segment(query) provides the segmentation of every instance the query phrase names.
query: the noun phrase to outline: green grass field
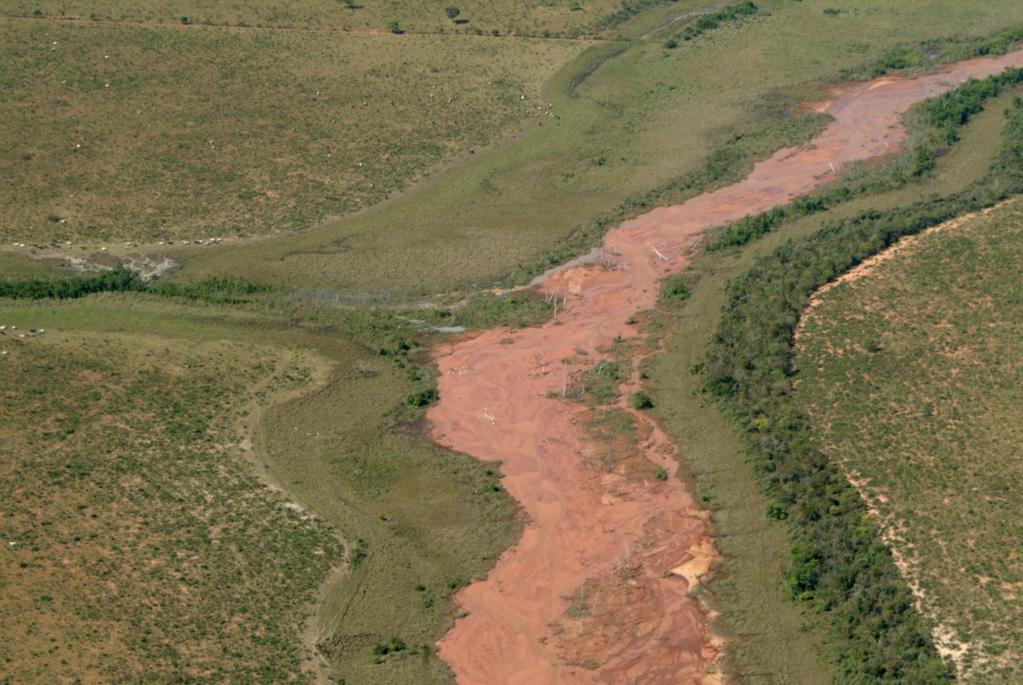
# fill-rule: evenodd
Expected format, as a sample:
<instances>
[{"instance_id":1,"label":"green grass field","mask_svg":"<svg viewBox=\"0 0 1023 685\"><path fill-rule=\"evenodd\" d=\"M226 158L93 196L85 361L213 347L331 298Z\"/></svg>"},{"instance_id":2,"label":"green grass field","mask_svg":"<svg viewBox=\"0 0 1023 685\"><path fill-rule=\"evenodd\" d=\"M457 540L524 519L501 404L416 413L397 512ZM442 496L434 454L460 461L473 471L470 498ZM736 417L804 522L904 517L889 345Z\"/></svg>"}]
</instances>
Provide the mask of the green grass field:
<instances>
[{"instance_id":1,"label":"green grass field","mask_svg":"<svg viewBox=\"0 0 1023 685\"><path fill-rule=\"evenodd\" d=\"M310 649L301 642L302 627L328 569L344 562L344 544L323 520L290 508L284 498L263 486L238 452L237 418L264 398L306 382L309 362L300 355L241 341L188 341L155 337L151 333L68 330L32 308L0 306L0 317L7 329L1 337L0 385L4 410L0 418L3 554L0 558L3 682L310 682ZM44 335L18 337L35 325L46 330Z\"/></svg>"},{"instance_id":2,"label":"green grass field","mask_svg":"<svg viewBox=\"0 0 1023 685\"><path fill-rule=\"evenodd\" d=\"M376 316L348 320L267 312L262 306L234 307L188 304L141 295L106 295L73 302L5 303L0 306L3 387L6 411L0 429L5 457L4 489L15 494L5 505L3 574L8 591L0 605L4 647L0 682L40 679L129 680L145 672L161 678L190 677L199 681L277 682L324 672L348 683L449 682L450 674L432 651L452 617L451 593L485 570L516 537L521 523L496 481L496 468L434 447L421 433L419 413L405 398L431 383L417 347L405 355L398 343L416 335ZM408 647L381 659L373 651L396 636ZM287 501L317 512L316 521L306 521ZM32 328L45 329L44 336L17 338ZM181 649L199 636L205 639L191 651ZM337 332L339 324L359 335Z\"/></svg>"},{"instance_id":3,"label":"green grass field","mask_svg":"<svg viewBox=\"0 0 1023 685\"><path fill-rule=\"evenodd\" d=\"M673 4L667 0L646 0L628 3L633 9L624 11L623 4L614 0L546 0L539 2L520 0L449 2L406 0L313 0L285 5L268 0L213 2L194 0L172 0L154 5L125 0L102 0L91 2L76 0L13 0L5 5L4 14L38 20L74 20L98 23L144 23L153 25L200 26L205 25L247 28L279 28L345 32L390 31L389 22L397 21L401 30L412 33L518 36L591 37L616 35L615 29L639 10ZM448 8L459 10L451 17Z\"/></svg>"},{"instance_id":4,"label":"green grass field","mask_svg":"<svg viewBox=\"0 0 1023 685\"><path fill-rule=\"evenodd\" d=\"M1021 315L1018 264L1023 255L1023 212L1016 204L920 238L913 246L858 280L829 290L806 321L800 345L800 398L815 421L814 439L857 481L906 565L906 574L919 590L924 611L936 620L941 642L955 653L961 681L977 683L1014 683L1023 677L1017 656L1023 643L1019 627L1023 609L1019 592L1023 578L1023 563L1013 546L1020 535L1018 486L1023 475L1018 461Z\"/></svg>"}]
</instances>

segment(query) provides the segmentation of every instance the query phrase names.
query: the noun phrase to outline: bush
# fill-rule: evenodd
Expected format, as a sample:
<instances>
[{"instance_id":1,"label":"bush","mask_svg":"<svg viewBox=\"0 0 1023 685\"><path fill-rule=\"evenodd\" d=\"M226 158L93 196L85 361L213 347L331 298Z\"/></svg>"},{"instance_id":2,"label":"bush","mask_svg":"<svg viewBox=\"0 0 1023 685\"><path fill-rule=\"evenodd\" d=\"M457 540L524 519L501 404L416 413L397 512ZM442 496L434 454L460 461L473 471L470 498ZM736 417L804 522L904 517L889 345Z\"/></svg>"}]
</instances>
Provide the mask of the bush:
<instances>
[{"instance_id":1,"label":"bush","mask_svg":"<svg viewBox=\"0 0 1023 685\"><path fill-rule=\"evenodd\" d=\"M688 300L691 296L690 288L684 282L682 276L678 275L674 275L667 278L662 281L660 297L662 301L683 301Z\"/></svg>"},{"instance_id":2,"label":"bush","mask_svg":"<svg viewBox=\"0 0 1023 685\"><path fill-rule=\"evenodd\" d=\"M439 392L434 388L429 388L411 394L407 398L406 403L415 407L424 407L436 402L439 398Z\"/></svg>"},{"instance_id":3,"label":"bush","mask_svg":"<svg viewBox=\"0 0 1023 685\"><path fill-rule=\"evenodd\" d=\"M707 32L718 28L722 22L736 21L744 17L753 15L758 13L759 9L753 1L746 1L726 6L717 12L701 15L694 24L686 27L682 34L684 40L689 41Z\"/></svg>"},{"instance_id":4,"label":"bush","mask_svg":"<svg viewBox=\"0 0 1023 685\"><path fill-rule=\"evenodd\" d=\"M403 651L407 648L407 644L400 638L396 636L390 639L387 643L379 642L374 645L372 649L372 655L378 659L391 653L395 653Z\"/></svg>"},{"instance_id":5,"label":"bush","mask_svg":"<svg viewBox=\"0 0 1023 685\"><path fill-rule=\"evenodd\" d=\"M73 299L100 292L149 292L155 295L185 297L190 299L221 303L241 303L249 301L243 296L270 291L269 287L251 283L240 278L211 278L192 284L182 284L158 281L148 283L140 278L137 273L122 266L93 276L55 279L35 279L0 282L0 296L15 299Z\"/></svg>"},{"instance_id":6,"label":"bush","mask_svg":"<svg viewBox=\"0 0 1023 685\"><path fill-rule=\"evenodd\" d=\"M634 409L641 410L649 409L654 407L654 403L649 396L642 392L635 392L630 397L630 404Z\"/></svg>"},{"instance_id":7,"label":"bush","mask_svg":"<svg viewBox=\"0 0 1023 685\"><path fill-rule=\"evenodd\" d=\"M387 25L387 29L390 33L398 35L403 34L405 31L402 29L398 20L390 20Z\"/></svg>"},{"instance_id":8,"label":"bush","mask_svg":"<svg viewBox=\"0 0 1023 685\"><path fill-rule=\"evenodd\" d=\"M461 13L460 9L456 7L450 6L445 9L445 12L448 18L452 20L456 19Z\"/></svg>"},{"instance_id":9,"label":"bush","mask_svg":"<svg viewBox=\"0 0 1023 685\"><path fill-rule=\"evenodd\" d=\"M41 299L45 298L72 299L99 292L140 291L147 289L146 283L133 271L121 267L114 270L106 271L94 276L56 279L34 279L15 281L0 282L0 297L19 299Z\"/></svg>"}]
</instances>

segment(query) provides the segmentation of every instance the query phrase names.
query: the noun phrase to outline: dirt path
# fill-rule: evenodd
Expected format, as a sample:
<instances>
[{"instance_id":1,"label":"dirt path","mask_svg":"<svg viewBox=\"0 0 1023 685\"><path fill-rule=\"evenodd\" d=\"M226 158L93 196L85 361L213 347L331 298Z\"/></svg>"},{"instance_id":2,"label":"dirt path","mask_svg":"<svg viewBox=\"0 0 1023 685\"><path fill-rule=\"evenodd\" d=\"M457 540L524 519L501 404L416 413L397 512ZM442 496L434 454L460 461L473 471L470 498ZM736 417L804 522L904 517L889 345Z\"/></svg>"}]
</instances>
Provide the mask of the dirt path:
<instances>
[{"instance_id":1,"label":"dirt path","mask_svg":"<svg viewBox=\"0 0 1023 685\"><path fill-rule=\"evenodd\" d=\"M555 321L525 330L496 329L436 350L441 401L428 412L436 441L482 459L503 461L504 488L519 501L531 520L518 544L503 555L487 579L470 585L456 597L466 614L440 643L440 654L464 685L545 685L557 683L642 683L646 685L718 682L714 667L718 650L708 635L706 613L687 592L715 558L705 516L678 479L644 482L601 469L585 457L587 446L580 424L585 409L547 396L559 393L568 370L561 361L584 349L592 356L619 336L627 339L639 334L628 322L634 313L654 306L660 278L686 268L688 251L706 229L785 203L831 179L843 163L883 155L898 147L906 137L899 118L912 104L945 91L972 76L983 77L1023 63L1023 52L1001 57L960 63L936 74L909 79L888 78L841 88L822 109L836 118L810 147L780 150L739 183L627 221L607 235L604 245L616 268L585 264L554 272L541 284L541 290L566 296L566 306ZM673 449L665 436L655 429L642 447L646 457L674 471ZM572 604L581 594L588 596L585 608Z\"/></svg>"}]
</instances>

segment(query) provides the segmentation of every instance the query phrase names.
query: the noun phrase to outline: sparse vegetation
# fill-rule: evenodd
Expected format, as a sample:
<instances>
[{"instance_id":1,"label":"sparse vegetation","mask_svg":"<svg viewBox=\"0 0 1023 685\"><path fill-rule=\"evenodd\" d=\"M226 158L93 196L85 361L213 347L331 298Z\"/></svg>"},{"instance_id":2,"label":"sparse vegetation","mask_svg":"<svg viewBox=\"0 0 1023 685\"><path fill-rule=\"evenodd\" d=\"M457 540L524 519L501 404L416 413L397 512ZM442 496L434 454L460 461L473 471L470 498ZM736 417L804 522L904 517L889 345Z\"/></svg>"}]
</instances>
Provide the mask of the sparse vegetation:
<instances>
[{"instance_id":1,"label":"sparse vegetation","mask_svg":"<svg viewBox=\"0 0 1023 685\"><path fill-rule=\"evenodd\" d=\"M87 17L65 0L10 0L0 12L3 99L0 118L0 240L34 243L0 253L0 321L47 328L45 337L3 336L0 480L7 494L4 539L12 542L0 612L0 662L16 681L146 679L197 682L308 682L319 659L339 684L449 683L452 675L432 647L453 618L451 595L486 572L521 530L497 468L436 447L424 435L424 410L438 398L428 354L433 329L533 325L554 316L563 303L524 292L490 294L583 252L620 220L740 178L759 157L810 138L825 120L792 112L816 87L789 87L836 73L855 56L872 64L901 43L948 34L979 35L1017 19L1004 2L977 0L966 14L912 0L892 6L890 27L869 20L870 0L847 0L839 22L812 3L770 0L732 4L698 17L661 0L525 3L506 0L455 7L401 0L288 3L92 2ZM723 578L762 591L748 629L727 656L730 668L813 683L823 670L804 647L820 630L762 587L785 545L756 525L802 526L788 579L793 593L856 622L837 638L847 679L941 673L870 526L846 528L855 497L838 488L834 505L820 506L814 491L785 483L764 500L726 454L714 476L749 488L726 506L736 564L756 563L758 574ZM879 210L831 229L840 260L790 247L777 258L802 276L741 303L760 342L750 342L727 315L709 374L733 363L756 376L716 384L760 405L742 425L755 464L768 449L793 446L789 473L830 489L817 453L803 471L804 425L790 405L785 335L806 289L893 238L1016 189L1023 147L1007 145L986 182L933 204L893 211L890 204L943 177L960 118L989 120L967 99L944 103L938 146L916 145L900 164L906 184L882 186L771 221L763 245L820 217L844 219L869 197ZM643 372L644 390L622 399L620 386L632 368L582 349L579 398L594 409L584 427L600 448L594 456L608 470L633 456L644 425L622 402L665 418L695 464L700 440L728 441L731 435L708 408L697 426L672 421L680 403L702 399L663 392L672 374ZM173 279L145 283L125 270L65 279L71 265L36 258L42 245L85 256L85 241L165 241L144 249L185 263ZM726 280L761 244L716 257L718 272L666 281L655 325L702 323L686 341L711 335ZM216 246L181 245L182 237L281 232L285 237ZM342 222L323 222L379 203L433 173L420 190ZM998 52L1019 39L1007 31L974 48ZM861 575L834 572L850 556L868 567ZM669 472L645 462L641 477L666 481ZM851 543L835 565L832 544L847 532ZM725 495L705 490L700 501L716 508ZM838 521L810 543L817 520ZM845 579L855 584L852 598L834 590ZM866 349L884 356L886 342L870 339ZM582 36L616 38L596 45L569 39ZM759 345L744 358L730 343ZM287 494L267 489L253 474L260 473ZM1023 137L1015 117L1006 141ZM731 295L755 282L738 278ZM799 51L781 49L804 35Z\"/></svg>"},{"instance_id":2,"label":"sparse vegetation","mask_svg":"<svg viewBox=\"0 0 1023 685\"><path fill-rule=\"evenodd\" d=\"M5 97L0 105L0 242L25 241L47 245L73 240L75 247L122 240L179 243L183 239L293 232L363 209L407 188L444 161L498 140L535 110L540 86L557 65L579 52L581 45L530 40L488 43L456 36L406 35L399 41L363 33L275 30L274 24L242 31L109 22L81 25L66 21L7 20L0 16L0 59L5 65Z\"/></svg>"}]
</instances>

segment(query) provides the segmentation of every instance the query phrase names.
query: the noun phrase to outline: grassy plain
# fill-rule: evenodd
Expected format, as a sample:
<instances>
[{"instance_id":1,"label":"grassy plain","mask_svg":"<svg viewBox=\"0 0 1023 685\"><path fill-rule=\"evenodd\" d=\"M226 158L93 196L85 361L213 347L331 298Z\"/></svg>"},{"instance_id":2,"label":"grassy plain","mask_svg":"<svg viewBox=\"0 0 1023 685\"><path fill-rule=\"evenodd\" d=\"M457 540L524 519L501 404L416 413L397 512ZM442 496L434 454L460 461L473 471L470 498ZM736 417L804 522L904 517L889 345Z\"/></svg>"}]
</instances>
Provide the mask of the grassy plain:
<instances>
[{"instance_id":1,"label":"grassy plain","mask_svg":"<svg viewBox=\"0 0 1023 685\"><path fill-rule=\"evenodd\" d=\"M211 3L198 0L173 0L154 5L126 0L101 0L89 2L78 0L12 0L5 5L4 14L36 19L81 20L95 22L144 23L154 25L205 25L247 28L279 28L347 32L389 31L391 21L397 21L401 30L407 33L483 35L557 37L600 36L615 35L615 29L639 10L671 3L664 0L643 0L627 4L635 10L622 11L624 5L616 0L546 0L542 2L515 0L449 2L409 0L320 0L283 4L269 0L232 1ZM454 18L447 14L449 6L460 10Z\"/></svg>"},{"instance_id":2,"label":"grassy plain","mask_svg":"<svg viewBox=\"0 0 1023 685\"><path fill-rule=\"evenodd\" d=\"M432 652L454 614L450 595L473 578L484 575L500 553L517 539L521 525L497 482L497 468L436 448L403 418L408 369L397 368L389 358L379 357L338 367L322 389L269 411L258 435L258 448L272 471L290 491L343 530L356 534L355 544L365 555L332 590L317 620L318 645L341 683L446 683L451 675ZM398 636L408 648L385 656L374 654L374 647Z\"/></svg>"},{"instance_id":3,"label":"grassy plain","mask_svg":"<svg viewBox=\"0 0 1023 685\"><path fill-rule=\"evenodd\" d=\"M209 28L182 30L174 27L4 19L0 15L0 59L4 64L0 125L0 241L49 245L58 242L162 241L297 231L375 204L415 182L436 165L498 140L510 125L538 114L540 86L557 66L583 49L572 41L491 39Z\"/></svg>"},{"instance_id":4,"label":"grassy plain","mask_svg":"<svg viewBox=\"0 0 1023 685\"><path fill-rule=\"evenodd\" d=\"M1017 267L1023 255L1023 214L1018 202L989 214L923 236L861 278L830 289L806 320L800 340L800 398L815 422L814 440L856 480L907 566L906 573L919 590L924 611L936 620L940 642L954 653L962 682L1013 683L1023 677L1020 667L1023 563L1013 544L1020 537L1020 486L1023 474L1018 458L1021 373L1021 294Z\"/></svg>"},{"instance_id":5,"label":"grassy plain","mask_svg":"<svg viewBox=\"0 0 1023 685\"><path fill-rule=\"evenodd\" d=\"M836 678L828 666L828 654L818 656L813 649L793 649L793 645L822 645L824 638L811 615L803 614L787 595L781 580L790 565L786 525L767 518L768 503L753 477L732 427L700 391L705 378L691 371L703 361L726 299L727 284L787 241L804 239L828 222L846 218L871 208L886 209L961 190L982 177L995 153L1004 121L1003 110L1014 95L1009 93L994 100L962 130L961 141L938 159L933 172L896 190L860 197L826 212L783 224L777 230L737 251L702 253L684 276L692 295L682 303L662 302L653 319L652 332L664 337L665 352L647 359L645 387L654 400L656 417L681 447L680 455L695 494L712 511L716 542L725 559L715 579L706 588L706 598L721 615L714 628L732 642L725 654L725 670L742 683L829 683Z\"/></svg>"},{"instance_id":6,"label":"grassy plain","mask_svg":"<svg viewBox=\"0 0 1023 685\"><path fill-rule=\"evenodd\" d=\"M26 355L0 360L13 388L32 380L46 397L68 403L88 426L145 409L144 431L163 435L175 417L162 398L188 398L218 444L201 446L240 474L245 453L263 474L320 515L348 544L352 563L329 583L309 634L336 677L351 683L443 682L450 676L429 649L451 617L451 590L485 569L517 533L513 508L495 486L495 468L436 449L422 437L408 397L430 386L421 348L394 353L417 335L376 314L340 313L338 306L515 280L558 251L573 230L595 240L593 217L640 211L644 202L677 200L699 188L676 182L719 166L725 181L756 157L807 134L814 122L786 120L795 99L816 91L815 80L876 57L897 43L956 33L983 34L1020 20L1017 10L998 2L907 2L881 9L866 0L845 3L839 16L823 14L829 2L764 0L762 13L668 49L661 39L608 42L582 55L579 42L472 36L430 36L433 5L394 3L409 10L404 36L335 31L324 18L299 18L304 9L220 3L198 13L194 2L140 10L138 3L95 3L98 21L62 21L53 14L84 12L76 2L8 3L9 13L43 13L44 18L0 19L13 70L0 75L11 114L0 119L1 163L3 218L18 217L0 240L147 240L298 229L378 202L448 159L476 154L412 191L357 216L283 238L175 251L187 279L228 272L299 289L266 306L230 308L163 302L148 296L100 296L70 303L0 304L0 318L49 331L25 344L29 355L53 348L49 376ZM748 682L826 682L828 674L803 647L802 619L777 588L787 546L782 529L769 524L728 425L690 393L696 381L687 372L713 331L726 279L782 240L806 234L853 203L779 230L741 252L702 257L693 273L693 299L661 320L672 331L667 354L649 361L656 410L685 449L698 489L714 508L728 565L715 586L723 631L737 638L728 667ZM251 542L258 555L217 563L242 573L256 602L279 581L260 564L277 557L315 566L290 598L300 603L331 563L302 557L281 532L315 524L266 518L271 543ZM930 178L873 200L880 203L927 196L927 182L965 185L979 170L997 118L981 115ZM309 606L281 606L272 668L297 670L305 653L296 637ZM310 372L280 383L288 401L241 417L282 361L294 357ZM86 645L75 659L47 661L49 673L106 673L112 662ZM81 364L100 364L127 380L107 404L88 404L108 385L77 380ZM262 669L258 655L219 632L209 643L228 653L221 668ZM611 30L633 38L667 18L703 6L685 0ZM106 143L82 170L60 142L72 131ZM544 5L492 3L494 13L516 6L554 32L568 3ZM167 603L151 611L159 622L187 613L220 616L234 597L211 609ZM31 449L10 449L12 470L63 443L52 430ZM82 574L79 585L47 593L64 608L79 601L78 591L115 592ZM491 324L508 313L479 309L430 323ZM245 512L280 504L247 475ZM194 443L174 434L153 448L173 461L192 453ZM147 643L117 643L128 666L152 656ZM243 433L256 432L252 450L227 449L245 437L217 433L234 418ZM112 437L138 459L149 447L132 432ZM168 537L185 514L161 509L152 515ZM120 82L104 63L116 57L139 71ZM38 264L3 258L0 268L34 276ZM135 607L153 586L142 583L119 591ZM134 104L121 109L105 94L107 78ZM62 563L61 550L49 541L37 551L46 564ZM105 440L110 433L81 427L71 440ZM203 363L180 378L172 374L190 354ZM154 397L123 396L144 377ZM249 354L268 361L262 377L240 358ZM241 29L242 24L300 25L301 30ZM430 87L455 99L430 110ZM45 635L58 641L80 627L70 622ZM32 399L18 396L9 405L28 417ZM74 97L63 95L62 72L73 73ZM128 547L139 532L110 528ZM40 160L49 165L35 178L22 167ZM166 367L143 353L168 348ZM178 664L201 664L205 654L179 656ZM518 312L525 319L543 314L529 302ZM512 143L480 150L504 135L518 135ZM238 28L192 26L193 17ZM129 121L139 109L153 117L146 125ZM218 507L219 495L229 479L208 486ZM96 442L84 442L81 453L97 458ZM168 649L154 663L176 668ZM569 64L541 88L544 77L570 58ZM163 475L150 469L142 474L157 487ZM27 616L42 615L14 594ZM102 493L79 487L100 506ZM19 651L8 664L33 661ZM37 75L49 85L39 100Z\"/></svg>"}]
</instances>

